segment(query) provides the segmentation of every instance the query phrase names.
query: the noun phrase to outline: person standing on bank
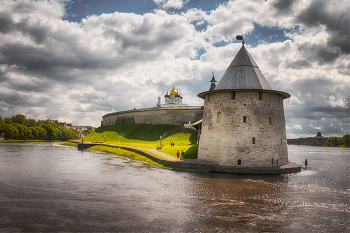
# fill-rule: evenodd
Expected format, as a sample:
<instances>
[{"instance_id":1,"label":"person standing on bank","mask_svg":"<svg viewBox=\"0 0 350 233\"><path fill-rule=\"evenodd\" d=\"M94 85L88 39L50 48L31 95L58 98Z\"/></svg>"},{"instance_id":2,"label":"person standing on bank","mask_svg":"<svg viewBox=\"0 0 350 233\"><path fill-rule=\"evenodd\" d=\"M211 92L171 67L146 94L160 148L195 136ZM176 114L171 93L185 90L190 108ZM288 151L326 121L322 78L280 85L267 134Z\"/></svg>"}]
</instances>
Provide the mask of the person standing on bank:
<instances>
[{"instance_id":1,"label":"person standing on bank","mask_svg":"<svg viewBox=\"0 0 350 233\"><path fill-rule=\"evenodd\" d=\"M183 149L181 155L181 160L185 159L184 158L184 154Z\"/></svg>"},{"instance_id":2,"label":"person standing on bank","mask_svg":"<svg viewBox=\"0 0 350 233\"><path fill-rule=\"evenodd\" d=\"M307 169L308 164L308 160L306 158L305 161L305 165Z\"/></svg>"},{"instance_id":3,"label":"person standing on bank","mask_svg":"<svg viewBox=\"0 0 350 233\"><path fill-rule=\"evenodd\" d=\"M178 149L177 154L177 160L179 160L180 153Z\"/></svg>"}]
</instances>

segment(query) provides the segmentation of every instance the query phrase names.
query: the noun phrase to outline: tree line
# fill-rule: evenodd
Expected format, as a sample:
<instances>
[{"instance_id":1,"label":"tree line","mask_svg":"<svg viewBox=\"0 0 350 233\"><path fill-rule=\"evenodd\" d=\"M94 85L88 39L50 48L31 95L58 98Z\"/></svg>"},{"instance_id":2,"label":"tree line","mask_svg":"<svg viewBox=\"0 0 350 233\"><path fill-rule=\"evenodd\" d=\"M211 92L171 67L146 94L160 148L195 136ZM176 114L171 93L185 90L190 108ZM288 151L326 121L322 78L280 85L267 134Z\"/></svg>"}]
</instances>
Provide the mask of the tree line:
<instances>
[{"instance_id":1,"label":"tree line","mask_svg":"<svg viewBox=\"0 0 350 233\"><path fill-rule=\"evenodd\" d=\"M349 143L350 145L350 135L348 134L347 134L342 137L330 137L328 138L326 143L325 144L326 146L335 147L339 146L344 145L348 147L350 146Z\"/></svg>"},{"instance_id":2,"label":"tree line","mask_svg":"<svg viewBox=\"0 0 350 233\"><path fill-rule=\"evenodd\" d=\"M0 137L2 134L5 139L14 139L25 140L29 139L50 140L68 140L77 138L79 135L78 131L74 129L68 129L60 126L58 120L52 120L48 119L43 121L39 120L37 121L31 118L27 119L24 115L20 115L13 116L9 118L2 119L0 116Z\"/></svg>"}]
</instances>

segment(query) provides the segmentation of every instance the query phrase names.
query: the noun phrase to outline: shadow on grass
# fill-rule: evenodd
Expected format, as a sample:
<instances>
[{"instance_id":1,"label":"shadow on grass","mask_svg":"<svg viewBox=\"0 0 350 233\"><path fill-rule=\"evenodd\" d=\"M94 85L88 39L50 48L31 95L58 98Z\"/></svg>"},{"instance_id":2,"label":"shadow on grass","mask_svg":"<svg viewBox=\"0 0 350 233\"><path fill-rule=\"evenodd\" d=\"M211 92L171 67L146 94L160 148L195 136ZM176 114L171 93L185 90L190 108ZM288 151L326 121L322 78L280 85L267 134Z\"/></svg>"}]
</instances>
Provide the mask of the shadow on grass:
<instances>
[{"instance_id":1,"label":"shadow on grass","mask_svg":"<svg viewBox=\"0 0 350 233\"><path fill-rule=\"evenodd\" d=\"M198 145L193 145L186 151L185 152L184 158L187 159L197 159L198 149Z\"/></svg>"},{"instance_id":2,"label":"shadow on grass","mask_svg":"<svg viewBox=\"0 0 350 233\"><path fill-rule=\"evenodd\" d=\"M151 141L155 141L159 140L160 136L167 132L177 128L177 126L171 125L158 125L138 124L118 124L114 125L108 126L103 126L96 129L96 133L103 133L114 132L118 134L119 136L121 135L125 138L135 140ZM115 140L119 140L119 138L117 139Z\"/></svg>"}]
</instances>

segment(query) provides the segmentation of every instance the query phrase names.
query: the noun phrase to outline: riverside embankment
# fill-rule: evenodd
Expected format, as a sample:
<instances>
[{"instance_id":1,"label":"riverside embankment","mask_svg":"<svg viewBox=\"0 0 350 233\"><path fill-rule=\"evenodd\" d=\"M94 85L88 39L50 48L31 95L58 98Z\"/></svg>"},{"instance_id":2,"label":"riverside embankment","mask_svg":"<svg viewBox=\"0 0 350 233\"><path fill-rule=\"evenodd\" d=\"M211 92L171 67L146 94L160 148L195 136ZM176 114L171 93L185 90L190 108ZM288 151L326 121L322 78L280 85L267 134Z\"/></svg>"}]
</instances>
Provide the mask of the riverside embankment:
<instances>
[{"instance_id":1,"label":"riverside embankment","mask_svg":"<svg viewBox=\"0 0 350 233\"><path fill-rule=\"evenodd\" d=\"M150 149L137 147L116 145L111 145L103 143L80 143L76 141L71 141L77 144L79 150L84 150L92 147L99 146L103 146L107 147L118 148L136 153L141 155L156 162L172 169L181 170L185 170L201 172L216 172L221 173L244 174L283 174L301 172L301 166L293 163L287 165L281 166L272 166L268 168L264 167L253 167L223 166L212 163L207 162L194 159L189 159L177 160L177 158L168 155L158 150L154 149Z\"/></svg>"}]
</instances>

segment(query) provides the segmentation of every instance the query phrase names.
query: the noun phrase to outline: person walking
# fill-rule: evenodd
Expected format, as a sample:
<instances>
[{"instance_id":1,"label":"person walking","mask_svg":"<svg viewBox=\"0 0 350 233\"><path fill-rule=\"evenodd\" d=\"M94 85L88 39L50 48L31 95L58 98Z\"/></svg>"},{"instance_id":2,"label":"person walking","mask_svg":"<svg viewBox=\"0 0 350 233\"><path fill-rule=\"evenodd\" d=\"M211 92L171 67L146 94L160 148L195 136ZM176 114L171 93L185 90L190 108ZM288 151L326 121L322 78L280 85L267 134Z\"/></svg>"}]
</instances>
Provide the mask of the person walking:
<instances>
[{"instance_id":1,"label":"person walking","mask_svg":"<svg viewBox=\"0 0 350 233\"><path fill-rule=\"evenodd\" d=\"M184 158L184 154L183 149L181 155L181 160L185 159Z\"/></svg>"},{"instance_id":2,"label":"person walking","mask_svg":"<svg viewBox=\"0 0 350 233\"><path fill-rule=\"evenodd\" d=\"M179 160L180 153L178 149L177 154L177 160Z\"/></svg>"}]
</instances>

